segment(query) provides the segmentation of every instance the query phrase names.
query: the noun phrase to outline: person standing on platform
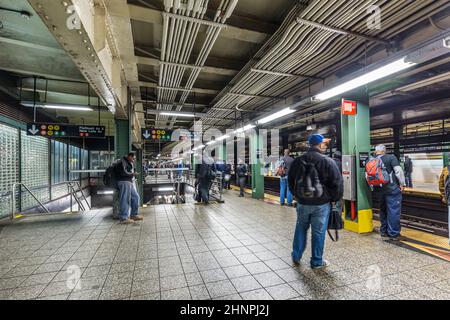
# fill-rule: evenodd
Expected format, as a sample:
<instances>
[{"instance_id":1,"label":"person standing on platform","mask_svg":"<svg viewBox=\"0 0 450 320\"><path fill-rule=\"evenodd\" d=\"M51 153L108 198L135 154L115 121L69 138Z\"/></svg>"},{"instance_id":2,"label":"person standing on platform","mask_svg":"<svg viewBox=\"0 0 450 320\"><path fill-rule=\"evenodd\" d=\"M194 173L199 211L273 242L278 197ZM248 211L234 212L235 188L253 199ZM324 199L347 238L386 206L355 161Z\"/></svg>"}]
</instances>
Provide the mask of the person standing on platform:
<instances>
[{"instance_id":1,"label":"person standing on platform","mask_svg":"<svg viewBox=\"0 0 450 320\"><path fill-rule=\"evenodd\" d=\"M441 173L439 183L439 188L441 196L442 201L448 208L448 220L450 224L450 174L449 176L450 171L450 167L449 165L444 167ZM450 243L450 227L449 229L449 245Z\"/></svg>"},{"instance_id":2,"label":"person standing on platform","mask_svg":"<svg viewBox=\"0 0 450 320\"><path fill-rule=\"evenodd\" d=\"M229 190L231 189L231 180L232 168L231 164L227 164L225 165L224 176L224 189Z\"/></svg>"},{"instance_id":3,"label":"person standing on platform","mask_svg":"<svg viewBox=\"0 0 450 320\"><path fill-rule=\"evenodd\" d=\"M240 160L236 171L237 173L240 189L240 193L239 197L244 197L244 193L246 182L246 181L248 174L248 168L244 161Z\"/></svg>"},{"instance_id":4,"label":"person standing on platform","mask_svg":"<svg viewBox=\"0 0 450 320\"><path fill-rule=\"evenodd\" d=\"M140 201L140 197L137 191L136 182L136 178L138 174L135 170L134 164L136 160L136 156L135 153L129 153L128 156L122 158L120 164L116 166L117 170L116 174L119 191L119 203L120 201L119 217L120 223L127 224L143 220L143 217L138 214L139 205Z\"/></svg>"},{"instance_id":5,"label":"person standing on platform","mask_svg":"<svg viewBox=\"0 0 450 320\"><path fill-rule=\"evenodd\" d=\"M413 167L413 163L409 156L405 156L404 169L406 185L407 188L413 188L412 177Z\"/></svg>"},{"instance_id":6,"label":"person standing on platform","mask_svg":"<svg viewBox=\"0 0 450 320\"><path fill-rule=\"evenodd\" d=\"M329 263L323 259L324 246L329 217L333 205L340 200L343 194L343 180L338 167L334 161L324 154L327 150L329 139L325 139L321 134L314 134L308 138L310 148L305 154L294 160L291 166L288 177L289 186L294 193L297 201L297 221L293 244L292 258L294 265L298 266L303 255L307 244L307 232L311 225L312 232L312 257L310 261L311 268L318 269L326 267Z\"/></svg>"},{"instance_id":7,"label":"person standing on platform","mask_svg":"<svg viewBox=\"0 0 450 320\"><path fill-rule=\"evenodd\" d=\"M400 165L399 161L394 154L386 154L386 147L383 145L377 145L375 151L376 159L380 159L382 163L382 170L386 172L389 177L389 182L383 185L372 187L373 191L373 196L379 200L380 206L380 213L379 211L381 225L380 230L381 237L384 239L388 238L391 240L396 241L401 240L401 226L400 222L402 202L402 192L404 191L406 184L404 172Z\"/></svg>"},{"instance_id":8,"label":"person standing on platform","mask_svg":"<svg viewBox=\"0 0 450 320\"><path fill-rule=\"evenodd\" d=\"M276 171L276 175L280 177L280 202L281 206L285 206L285 199L287 196L287 204L290 208L293 204L293 196L288 184L288 178L289 170L294 160L290 155L290 150L285 148L284 152L284 156L280 158L277 170Z\"/></svg>"},{"instance_id":9,"label":"person standing on platform","mask_svg":"<svg viewBox=\"0 0 450 320\"><path fill-rule=\"evenodd\" d=\"M214 180L216 176L214 169L214 165L212 159L203 159L202 164L197 165L195 174L196 180L195 186L196 186L198 194L197 202L202 202L205 204L209 204L209 197L210 189Z\"/></svg>"}]
</instances>

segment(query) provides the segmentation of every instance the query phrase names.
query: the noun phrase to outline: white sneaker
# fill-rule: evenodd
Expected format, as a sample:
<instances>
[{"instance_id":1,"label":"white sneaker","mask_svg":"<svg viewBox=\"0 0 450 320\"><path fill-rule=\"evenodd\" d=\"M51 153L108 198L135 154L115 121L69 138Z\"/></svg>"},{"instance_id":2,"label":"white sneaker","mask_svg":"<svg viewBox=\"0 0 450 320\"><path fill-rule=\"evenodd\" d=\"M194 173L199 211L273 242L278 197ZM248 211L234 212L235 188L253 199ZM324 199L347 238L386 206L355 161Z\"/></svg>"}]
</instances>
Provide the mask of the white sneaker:
<instances>
[{"instance_id":1,"label":"white sneaker","mask_svg":"<svg viewBox=\"0 0 450 320\"><path fill-rule=\"evenodd\" d=\"M312 269L317 270L319 270L327 267L331 264L326 260L323 260L323 262L321 266L312 267Z\"/></svg>"}]
</instances>

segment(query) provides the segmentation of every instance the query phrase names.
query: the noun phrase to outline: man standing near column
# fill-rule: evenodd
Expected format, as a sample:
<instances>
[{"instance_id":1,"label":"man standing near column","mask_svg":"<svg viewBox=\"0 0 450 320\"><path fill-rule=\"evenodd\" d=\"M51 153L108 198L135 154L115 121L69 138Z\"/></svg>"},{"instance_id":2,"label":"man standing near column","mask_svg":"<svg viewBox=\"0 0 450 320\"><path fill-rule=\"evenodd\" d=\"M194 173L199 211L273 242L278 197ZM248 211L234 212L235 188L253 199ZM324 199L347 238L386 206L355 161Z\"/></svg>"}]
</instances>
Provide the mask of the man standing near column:
<instances>
[{"instance_id":1,"label":"man standing near column","mask_svg":"<svg viewBox=\"0 0 450 320\"><path fill-rule=\"evenodd\" d=\"M373 196L379 199L380 207L380 220L381 224L380 233L382 238L384 239L388 238L395 241L401 240L401 224L400 224L402 200L402 192L404 191L406 184L404 173L396 156L391 154L386 154L386 147L383 145L378 145L375 150L376 158L381 160L384 167L382 169L387 171L390 181L382 186L373 186Z\"/></svg>"},{"instance_id":2,"label":"man standing near column","mask_svg":"<svg viewBox=\"0 0 450 320\"><path fill-rule=\"evenodd\" d=\"M117 180L119 191L120 210L119 214L120 224L129 224L134 222L143 220L143 217L138 214L140 199L136 186L136 177L139 174L135 171L134 162L136 161L136 157L135 153L129 153L128 156L122 158L121 163L117 167Z\"/></svg>"},{"instance_id":3,"label":"man standing near column","mask_svg":"<svg viewBox=\"0 0 450 320\"><path fill-rule=\"evenodd\" d=\"M293 200L293 196L288 184L288 176L290 168L294 160L290 155L290 150L285 148L283 157L281 157L279 165L277 169L277 174L280 178L280 202L281 206L285 206L285 199L287 196L287 205L291 207Z\"/></svg>"}]
</instances>

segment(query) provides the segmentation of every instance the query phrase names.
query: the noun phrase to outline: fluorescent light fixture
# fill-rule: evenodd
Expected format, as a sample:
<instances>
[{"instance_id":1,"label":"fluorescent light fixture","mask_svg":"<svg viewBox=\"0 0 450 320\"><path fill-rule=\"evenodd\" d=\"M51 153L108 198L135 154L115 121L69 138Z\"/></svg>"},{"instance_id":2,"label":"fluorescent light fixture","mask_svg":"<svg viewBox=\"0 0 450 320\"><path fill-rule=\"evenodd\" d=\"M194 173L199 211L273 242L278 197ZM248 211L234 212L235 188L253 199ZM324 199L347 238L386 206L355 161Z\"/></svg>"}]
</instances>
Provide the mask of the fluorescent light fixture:
<instances>
[{"instance_id":1,"label":"fluorescent light fixture","mask_svg":"<svg viewBox=\"0 0 450 320\"><path fill-rule=\"evenodd\" d=\"M152 188L152 191L163 192L165 192L174 191L174 187L158 187L156 188Z\"/></svg>"},{"instance_id":2,"label":"fluorescent light fixture","mask_svg":"<svg viewBox=\"0 0 450 320\"><path fill-rule=\"evenodd\" d=\"M247 125L242 128L238 129L233 132L236 134L242 133L246 131L247 131L256 127L255 125L250 124L248 125Z\"/></svg>"},{"instance_id":3,"label":"fluorescent light fixture","mask_svg":"<svg viewBox=\"0 0 450 320\"><path fill-rule=\"evenodd\" d=\"M112 190L101 190L96 193L99 195L113 195L114 193L114 191Z\"/></svg>"},{"instance_id":4,"label":"fluorescent light fixture","mask_svg":"<svg viewBox=\"0 0 450 320\"><path fill-rule=\"evenodd\" d=\"M166 116L183 117L187 117L192 118L196 116L194 114L184 113L167 112L160 112L159 114L162 116Z\"/></svg>"},{"instance_id":5,"label":"fluorescent light fixture","mask_svg":"<svg viewBox=\"0 0 450 320\"><path fill-rule=\"evenodd\" d=\"M206 147L205 145L201 145L199 146L194 148L193 151L196 151L202 149Z\"/></svg>"},{"instance_id":6,"label":"fluorescent light fixture","mask_svg":"<svg viewBox=\"0 0 450 320\"><path fill-rule=\"evenodd\" d=\"M323 101L335 97L339 95L357 88L368 84L396 73L416 65L416 63L412 62L407 62L405 57L391 63L351 80L333 88L323 92L311 98L315 101Z\"/></svg>"},{"instance_id":7,"label":"fluorescent light fixture","mask_svg":"<svg viewBox=\"0 0 450 320\"><path fill-rule=\"evenodd\" d=\"M230 138L230 136L229 135L226 135L216 138L216 141L222 141L228 138Z\"/></svg>"},{"instance_id":8,"label":"fluorescent light fixture","mask_svg":"<svg viewBox=\"0 0 450 320\"><path fill-rule=\"evenodd\" d=\"M62 104L48 103L36 103L36 107L40 108L51 109L63 110L84 111L94 111L91 107L79 105ZM22 102L22 106L23 105L27 107L34 107L34 102L30 102L28 101L26 102Z\"/></svg>"},{"instance_id":9,"label":"fluorescent light fixture","mask_svg":"<svg viewBox=\"0 0 450 320\"><path fill-rule=\"evenodd\" d=\"M296 111L290 108L286 108L282 110L266 117L257 121L258 124L265 124L277 119L285 116L294 112Z\"/></svg>"}]
</instances>

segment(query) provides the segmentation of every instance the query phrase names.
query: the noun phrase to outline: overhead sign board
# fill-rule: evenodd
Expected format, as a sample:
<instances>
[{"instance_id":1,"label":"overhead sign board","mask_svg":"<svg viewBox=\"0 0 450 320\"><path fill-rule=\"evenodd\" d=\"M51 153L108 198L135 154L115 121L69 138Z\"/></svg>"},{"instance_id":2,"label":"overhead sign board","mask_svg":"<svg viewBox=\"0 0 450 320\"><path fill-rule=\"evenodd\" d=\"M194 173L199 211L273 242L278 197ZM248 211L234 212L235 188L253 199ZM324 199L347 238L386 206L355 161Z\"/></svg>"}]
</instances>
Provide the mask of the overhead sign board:
<instances>
[{"instance_id":1,"label":"overhead sign board","mask_svg":"<svg viewBox=\"0 0 450 320\"><path fill-rule=\"evenodd\" d=\"M171 142L172 140L172 135L173 131L172 130L160 129L152 128L154 129L142 129L142 138L151 142Z\"/></svg>"},{"instance_id":2,"label":"overhead sign board","mask_svg":"<svg viewBox=\"0 0 450 320\"><path fill-rule=\"evenodd\" d=\"M64 124L52 124L48 123L44 124L30 123L27 126L27 135L32 136L38 136L52 138L63 138L67 137L74 138L105 138L105 126L72 125Z\"/></svg>"},{"instance_id":3,"label":"overhead sign board","mask_svg":"<svg viewBox=\"0 0 450 320\"><path fill-rule=\"evenodd\" d=\"M343 99L342 100L342 114L345 115L356 115L357 113L357 103L358 102L349 100Z\"/></svg>"}]
</instances>

